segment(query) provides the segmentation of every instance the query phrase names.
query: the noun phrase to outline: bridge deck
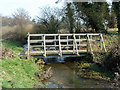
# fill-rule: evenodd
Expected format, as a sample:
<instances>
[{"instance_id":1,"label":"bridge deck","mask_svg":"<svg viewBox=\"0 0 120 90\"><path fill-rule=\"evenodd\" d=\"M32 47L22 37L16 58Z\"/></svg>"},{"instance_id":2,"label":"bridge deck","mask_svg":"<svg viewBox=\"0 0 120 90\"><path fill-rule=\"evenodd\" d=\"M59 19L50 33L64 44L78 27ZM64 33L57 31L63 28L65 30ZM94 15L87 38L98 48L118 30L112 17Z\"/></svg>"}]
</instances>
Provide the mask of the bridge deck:
<instances>
[{"instance_id":1,"label":"bridge deck","mask_svg":"<svg viewBox=\"0 0 120 90\"><path fill-rule=\"evenodd\" d=\"M49 55L58 55L59 51L60 50L55 50L53 51L46 51L46 54ZM44 53L44 51L31 51L30 54L33 55L43 55ZM71 50L62 50L62 54L75 54L73 52L75 51ZM87 50L78 50L79 53L87 53ZM26 53L27 55L27 52Z\"/></svg>"}]
</instances>

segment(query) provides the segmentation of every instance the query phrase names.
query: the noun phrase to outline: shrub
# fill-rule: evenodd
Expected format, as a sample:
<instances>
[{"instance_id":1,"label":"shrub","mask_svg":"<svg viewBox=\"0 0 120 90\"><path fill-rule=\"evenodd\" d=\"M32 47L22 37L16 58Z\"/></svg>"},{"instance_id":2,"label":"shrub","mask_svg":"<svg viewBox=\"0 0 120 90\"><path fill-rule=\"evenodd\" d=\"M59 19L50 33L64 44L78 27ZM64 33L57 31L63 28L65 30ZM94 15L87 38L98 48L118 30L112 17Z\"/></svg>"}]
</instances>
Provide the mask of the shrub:
<instances>
[{"instance_id":1,"label":"shrub","mask_svg":"<svg viewBox=\"0 0 120 90\"><path fill-rule=\"evenodd\" d=\"M117 46L111 50L106 56L103 62L104 67L108 70L110 71L111 70L115 72L119 72L120 74L120 46Z\"/></svg>"}]
</instances>

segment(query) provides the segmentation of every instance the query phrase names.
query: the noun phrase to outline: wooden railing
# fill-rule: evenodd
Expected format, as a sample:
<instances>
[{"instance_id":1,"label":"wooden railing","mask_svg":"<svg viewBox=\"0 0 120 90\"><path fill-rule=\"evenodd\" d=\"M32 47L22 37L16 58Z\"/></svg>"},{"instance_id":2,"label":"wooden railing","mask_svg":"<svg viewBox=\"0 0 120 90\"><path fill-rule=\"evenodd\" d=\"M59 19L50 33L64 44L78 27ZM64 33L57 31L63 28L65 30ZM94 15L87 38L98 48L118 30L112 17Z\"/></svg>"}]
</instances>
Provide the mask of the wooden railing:
<instances>
[{"instance_id":1,"label":"wooden railing","mask_svg":"<svg viewBox=\"0 0 120 90\"><path fill-rule=\"evenodd\" d=\"M60 55L58 56L62 57L62 55L69 54L76 54L78 57L80 54L81 53L88 53L90 48L90 52L93 54L92 44L90 43L93 41L97 41L91 38L93 37L91 36L100 36L100 40L97 40L101 42L102 42L103 47L105 52L106 52L105 44L104 43L102 34L98 33L99 34L93 34L89 33L85 34L29 34L28 32L28 50L27 52L28 58L32 55L38 55L46 57L46 56L51 55ZM31 52L31 49L35 49L33 50Z\"/></svg>"}]
</instances>

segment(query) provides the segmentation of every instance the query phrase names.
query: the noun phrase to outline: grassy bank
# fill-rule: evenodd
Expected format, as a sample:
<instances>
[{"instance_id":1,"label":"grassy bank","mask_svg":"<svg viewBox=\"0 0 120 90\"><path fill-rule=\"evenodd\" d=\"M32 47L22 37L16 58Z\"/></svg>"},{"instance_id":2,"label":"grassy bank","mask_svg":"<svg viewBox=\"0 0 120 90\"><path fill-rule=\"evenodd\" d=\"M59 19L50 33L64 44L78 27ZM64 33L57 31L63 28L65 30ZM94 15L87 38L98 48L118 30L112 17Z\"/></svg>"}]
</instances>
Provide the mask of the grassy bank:
<instances>
[{"instance_id":1,"label":"grassy bank","mask_svg":"<svg viewBox=\"0 0 120 90\"><path fill-rule=\"evenodd\" d=\"M90 63L83 61L81 62L79 62L75 63L77 67L76 66L77 70L77 75L84 78L88 78L92 79L101 80L110 81L111 78L113 78L112 74L112 70L111 72L107 71L106 71L101 67L98 65L94 63Z\"/></svg>"},{"instance_id":2,"label":"grassy bank","mask_svg":"<svg viewBox=\"0 0 120 90\"><path fill-rule=\"evenodd\" d=\"M82 77L85 78L99 79L99 80L103 79L101 80L105 80L109 81L114 78L114 73L116 72L112 71L108 71L105 67L105 65L103 68L103 64L102 61L103 63L107 54L109 54L112 49L117 45L119 44L118 41L120 35L114 32L114 33L103 34L104 41L107 51L106 55L105 54L101 55L100 53L94 53L94 58L95 56L94 61L96 63L92 63L84 61L75 63L77 65L75 65L77 69L77 74ZM95 49L93 48L95 50L96 49L96 51L100 51L100 50L99 48L95 48ZM94 44L94 46L98 46L100 45ZM90 58L87 58L88 61ZM107 60L108 62L110 61L108 60Z\"/></svg>"},{"instance_id":3,"label":"grassy bank","mask_svg":"<svg viewBox=\"0 0 120 90\"><path fill-rule=\"evenodd\" d=\"M40 85L40 87L45 87L45 85L44 85L40 82L38 77L37 76L38 72L44 72L43 69L44 66L42 65L39 66L35 64L35 59L33 58L29 59L31 60L24 59L20 59L20 56L18 56L18 52L19 53L23 51L23 47L20 46L20 43L12 41L2 41L3 45L3 52L2 56L3 54L2 63L2 87L5 88L32 88L36 85Z\"/></svg>"}]
</instances>

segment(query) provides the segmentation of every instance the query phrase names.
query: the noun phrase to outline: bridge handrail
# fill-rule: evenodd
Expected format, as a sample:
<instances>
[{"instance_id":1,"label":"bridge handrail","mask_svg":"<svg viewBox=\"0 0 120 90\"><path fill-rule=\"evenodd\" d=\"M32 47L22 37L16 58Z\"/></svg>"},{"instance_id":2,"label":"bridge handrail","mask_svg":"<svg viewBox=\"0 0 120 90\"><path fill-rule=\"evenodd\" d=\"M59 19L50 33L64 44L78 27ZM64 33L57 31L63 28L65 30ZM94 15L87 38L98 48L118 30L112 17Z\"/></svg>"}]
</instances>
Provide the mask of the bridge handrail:
<instances>
[{"instance_id":1,"label":"bridge handrail","mask_svg":"<svg viewBox=\"0 0 120 90\"><path fill-rule=\"evenodd\" d=\"M87 33L83 34L81 33L79 34L27 34L30 36L44 36L42 35L49 36L60 36L58 35L62 36L66 36L79 35L100 35L102 33Z\"/></svg>"}]
</instances>

